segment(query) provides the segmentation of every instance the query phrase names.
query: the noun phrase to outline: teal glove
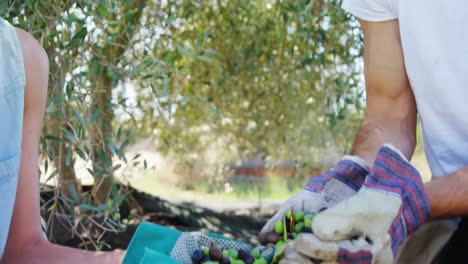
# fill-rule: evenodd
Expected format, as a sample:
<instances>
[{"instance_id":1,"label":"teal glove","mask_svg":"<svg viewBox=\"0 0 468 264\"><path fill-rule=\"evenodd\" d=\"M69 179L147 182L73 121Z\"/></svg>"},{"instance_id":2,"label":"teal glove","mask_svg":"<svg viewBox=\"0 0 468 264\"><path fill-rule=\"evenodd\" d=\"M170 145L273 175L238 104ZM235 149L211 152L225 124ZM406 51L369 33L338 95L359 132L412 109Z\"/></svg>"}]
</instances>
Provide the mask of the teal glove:
<instances>
[{"instance_id":1,"label":"teal glove","mask_svg":"<svg viewBox=\"0 0 468 264\"><path fill-rule=\"evenodd\" d=\"M178 230L146 222L142 222L137 229L131 241L126 253L123 264L153 264L157 263L174 264L191 264L191 255L194 251L202 246L220 245L223 248L243 249L250 253L252 247L244 243L228 239L220 235L209 233L193 232L185 233Z\"/></svg>"}]
</instances>

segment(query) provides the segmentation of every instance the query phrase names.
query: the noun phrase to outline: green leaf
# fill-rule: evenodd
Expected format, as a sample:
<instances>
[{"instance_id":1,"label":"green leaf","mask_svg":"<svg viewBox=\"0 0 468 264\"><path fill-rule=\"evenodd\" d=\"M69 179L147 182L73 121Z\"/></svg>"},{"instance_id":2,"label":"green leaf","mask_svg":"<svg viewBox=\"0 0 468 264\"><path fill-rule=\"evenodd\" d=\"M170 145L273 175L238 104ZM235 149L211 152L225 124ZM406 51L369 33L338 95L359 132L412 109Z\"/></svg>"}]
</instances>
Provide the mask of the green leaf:
<instances>
[{"instance_id":1,"label":"green leaf","mask_svg":"<svg viewBox=\"0 0 468 264\"><path fill-rule=\"evenodd\" d=\"M197 32L196 45L196 49L199 49L201 47L203 40L203 39L201 31L199 31Z\"/></svg>"},{"instance_id":2,"label":"green leaf","mask_svg":"<svg viewBox=\"0 0 468 264\"><path fill-rule=\"evenodd\" d=\"M98 155L101 160L104 164L106 168L110 168L111 166L111 162L107 156L103 148L101 146L98 151Z\"/></svg>"},{"instance_id":3,"label":"green leaf","mask_svg":"<svg viewBox=\"0 0 468 264\"><path fill-rule=\"evenodd\" d=\"M93 112L90 119L90 123L92 123L97 120L97 119L99 115L99 108L96 108Z\"/></svg>"},{"instance_id":4,"label":"green leaf","mask_svg":"<svg viewBox=\"0 0 468 264\"><path fill-rule=\"evenodd\" d=\"M110 207L106 204L103 204L99 205L96 209L96 211L103 212L110 209Z\"/></svg>"},{"instance_id":5,"label":"green leaf","mask_svg":"<svg viewBox=\"0 0 468 264\"><path fill-rule=\"evenodd\" d=\"M207 105L208 110L215 114L218 117L222 116L221 115L220 111L214 106L210 104Z\"/></svg>"},{"instance_id":6,"label":"green leaf","mask_svg":"<svg viewBox=\"0 0 468 264\"><path fill-rule=\"evenodd\" d=\"M89 204L81 204L77 206L79 207L78 208L83 211L92 211L96 210L96 207L93 206Z\"/></svg>"},{"instance_id":7,"label":"green leaf","mask_svg":"<svg viewBox=\"0 0 468 264\"><path fill-rule=\"evenodd\" d=\"M26 0L26 4L29 9L30 10L34 10L34 1L32 0Z\"/></svg>"},{"instance_id":8,"label":"green leaf","mask_svg":"<svg viewBox=\"0 0 468 264\"><path fill-rule=\"evenodd\" d=\"M219 56L219 53L212 49L206 48L208 49L204 49L205 52L213 56Z\"/></svg>"},{"instance_id":9,"label":"green leaf","mask_svg":"<svg viewBox=\"0 0 468 264\"><path fill-rule=\"evenodd\" d=\"M170 79L170 77L168 76L164 76L164 78L162 83L163 89L163 93L162 91L161 97L167 97L169 94L169 90L168 86Z\"/></svg>"},{"instance_id":10,"label":"green leaf","mask_svg":"<svg viewBox=\"0 0 468 264\"><path fill-rule=\"evenodd\" d=\"M181 98L180 103L183 105L190 101L193 97L191 96L185 96Z\"/></svg>"},{"instance_id":11,"label":"green leaf","mask_svg":"<svg viewBox=\"0 0 468 264\"><path fill-rule=\"evenodd\" d=\"M81 45L83 42L88 32L86 27L84 27L76 33L72 38L70 42L67 46L66 48L71 49L75 48Z\"/></svg>"},{"instance_id":12,"label":"green leaf","mask_svg":"<svg viewBox=\"0 0 468 264\"><path fill-rule=\"evenodd\" d=\"M107 17L109 14L109 12L106 6L102 4L99 4L99 5L96 10L99 15L103 17Z\"/></svg>"},{"instance_id":13,"label":"green leaf","mask_svg":"<svg viewBox=\"0 0 468 264\"><path fill-rule=\"evenodd\" d=\"M118 195L118 191L116 186L117 185L113 184L111 186L111 191L112 197L116 197Z\"/></svg>"},{"instance_id":14,"label":"green leaf","mask_svg":"<svg viewBox=\"0 0 468 264\"><path fill-rule=\"evenodd\" d=\"M120 154L124 154L123 153L125 149L129 144L129 140L127 138L121 145L118 150L117 152Z\"/></svg>"},{"instance_id":15,"label":"green leaf","mask_svg":"<svg viewBox=\"0 0 468 264\"><path fill-rule=\"evenodd\" d=\"M159 93L158 92L156 88L152 82L150 85L150 86L153 93L153 95L158 96Z\"/></svg>"},{"instance_id":16,"label":"green leaf","mask_svg":"<svg viewBox=\"0 0 468 264\"><path fill-rule=\"evenodd\" d=\"M70 27L73 22L79 22L77 23L82 24L80 19L73 13L71 13L68 15L67 26Z\"/></svg>"},{"instance_id":17,"label":"green leaf","mask_svg":"<svg viewBox=\"0 0 468 264\"><path fill-rule=\"evenodd\" d=\"M122 132L122 126L120 126L117 132L117 140L121 140L120 139Z\"/></svg>"},{"instance_id":18,"label":"green leaf","mask_svg":"<svg viewBox=\"0 0 468 264\"><path fill-rule=\"evenodd\" d=\"M118 169L122 167L122 165L120 164L118 164L114 166L112 170L114 172L118 170Z\"/></svg>"},{"instance_id":19,"label":"green leaf","mask_svg":"<svg viewBox=\"0 0 468 264\"><path fill-rule=\"evenodd\" d=\"M84 148L84 150L88 157L89 155L90 157L90 149L88 148L89 147L85 145Z\"/></svg>"},{"instance_id":20,"label":"green leaf","mask_svg":"<svg viewBox=\"0 0 468 264\"><path fill-rule=\"evenodd\" d=\"M212 61L212 59L206 56L200 55L198 55L197 57L196 55L196 59L201 61L210 62Z\"/></svg>"},{"instance_id":21,"label":"green leaf","mask_svg":"<svg viewBox=\"0 0 468 264\"><path fill-rule=\"evenodd\" d=\"M3 16L4 15L6 11L9 7L10 4L9 1L2 1L0 6L0 14Z\"/></svg>"},{"instance_id":22,"label":"green leaf","mask_svg":"<svg viewBox=\"0 0 468 264\"><path fill-rule=\"evenodd\" d=\"M69 190L71 197L75 202L79 200L79 198L75 188L75 185L72 183L70 183L68 184Z\"/></svg>"},{"instance_id":23,"label":"green leaf","mask_svg":"<svg viewBox=\"0 0 468 264\"><path fill-rule=\"evenodd\" d=\"M180 52L189 58L193 57L193 54L189 51L183 47L179 45L176 45L176 47L179 51Z\"/></svg>"},{"instance_id":24,"label":"green leaf","mask_svg":"<svg viewBox=\"0 0 468 264\"><path fill-rule=\"evenodd\" d=\"M54 170L46 180L45 183L47 183L48 182L58 174L57 170Z\"/></svg>"},{"instance_id":25,"label":"green leaf","mask_svg":"<svg viewBox=\"0 0 468 264\"><path fill-rule=\"evenodd\" d=\"M67 148L66 152L65 163L66 166L69 167L71 163L71 159L72 153L70 148Z\"/></svg>"},{"instance_id":26,"label":"green leaf","mask_svg":"<svg viewBox=\"0 0 468 264\"><path fill-rule=\"evenodd\" d=\"M44 163L44 173L47 174L48 170L48 159L46 159Z\"/></svg>"},{"instance_id":27,"label":"green leaf","mask_svg":"<svg viewBox=\"0 0 468 264\"><path fill-rule=\"evenodd\" d=\"M122 21L118 20L108 20L107 22L109 26L114 26L121 25L122 23Z\"/></svg>"},{"instance_id":28,"label":"green leaf","mask_svg":"<svg viewBox=\"0 0 468 264\"><path fill-rule=\"evenodd\" d=\"M73 84L69 82L66 85L66 94L68 98L72 98L73 88Z\"/></svg>"},{"instance_id":29,"label":"green leaf","mask_svg":"<svg viewBox=\"0 0 468 264\"><path fill-rule=\"evenodd\" d=\"M109 218L108 217L105 223L107 227L108 226L111 229L115 230L119 228L120 226L120 225L111 219Z\"/></svg>"},{"instance_id":30,"label":"green leaf","mask_svg":"<svg viewBox=\"0 0 468 264\"><path fill-rule=\"evenodd\" d=\"M48 134L44 136L45 139L58 141L62 141L61 138L55 135L49 134Z\"/></svg>"},{"instance_id":31,"label":"green leaf","mask_svg":"<svg viewBox=\"0 0 468 264\"><path fill-rule=\"evenodd\" d=\"M109 142L108 146L112 156L116 154L115 145L114 146L113 142Z\"/></svg>"},{"instance_id":32,"label":"green leaf","mask_svg":"<svg viewBox=\"0 0 468 264\"><path fill-rule=\"evenodd\" d=\"M84 160L88 160L87 159L85 155L82 150L78 147L77 148L76 146L75 151L78 155L78 156Z\"/></svg>"},{"instance_id":33,"label":"green leaf","mask_svg":"<svg viewBox=\"0 0 468 264\"><path fill-rule=\"evenodd\" d=\"M73 110L72 109L74 115L77 117L80 122L86 125L87 122L86 121L81 115L74 107Z\"/></svg>"}]
</instances>

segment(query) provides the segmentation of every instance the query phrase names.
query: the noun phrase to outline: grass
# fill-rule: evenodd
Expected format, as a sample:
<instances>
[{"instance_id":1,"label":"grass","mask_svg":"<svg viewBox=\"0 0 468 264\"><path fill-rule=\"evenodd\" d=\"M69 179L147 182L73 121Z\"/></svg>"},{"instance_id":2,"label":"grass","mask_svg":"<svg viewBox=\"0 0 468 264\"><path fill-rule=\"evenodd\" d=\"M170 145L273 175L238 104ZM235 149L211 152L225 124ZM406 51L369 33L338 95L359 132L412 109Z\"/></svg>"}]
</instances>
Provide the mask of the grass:
<instances>
[{"instance_id":1,"label":"grass","mask_svg":"<svg viewBox=\"0 0 468 264\"><path fill-rule=\"evenodd\" d=\"M251 201L258 200L260 196L262 200L279 201L284 201L303 188L306 181L305 179L293 179L285 177L275 176L268 176L261 180L257 180L251 177L240 177L234 178L226 182L217 184L211 184L206 180L196 180L190 190L185 189L171 181L157 176L157 172L145 173L130 180L132 186L140 190L156 196L169 197L184 201L204 200L219 201ZM424 181L429 181L431 174L423 152L417 151L410 162L418 169Z\"/></svg>"},{"instance_id":2,"label":"grass","mask_svg":"<svg viewBox=\"0 0 468 264\"><path fill-rule=\"evenodd\" d=\"M295 193L303 188L305 180L293 179L277 176L270 176L266 177L262 180L258 180L254 178L244 177L236 177L224 183L213 185L206 180L202 181L197 181L190 190L186 190L172 183L164 181L153 174L146 174L130 181L133 187L151 194L160 196L175 197L182 199L212 199L224 201L253 200L258 200L260 195L263 200L281 201L287 199Z\"/></svg>"},{"instance_id":3,"label":"grass","mask_svg":"<svg viewBox=\"0 0 468 264\"><path fill-rule=\"evenodd\" d=\"M165 171L157 170L147 170L149 171L138 170L130 174L138 176L129 179L132 186L140 190L156 196L167 197L183 201L207 200L215 202L222 201L254 201L259 199L260 193L262 200L283 201L302 189L306 180L294 179L277 176L269 176L260 181L246 177L239 177L230 179L226 182L215 184L208 183L208 180L196 180L189 178L186 179L193 182L191 190L184 189L177 183L175 179L181 180L179 176ZM424 181L428 181L431 177L431 173L421 144L418 144L411 162L420 173Z\"/></svg>"}]
</instances>

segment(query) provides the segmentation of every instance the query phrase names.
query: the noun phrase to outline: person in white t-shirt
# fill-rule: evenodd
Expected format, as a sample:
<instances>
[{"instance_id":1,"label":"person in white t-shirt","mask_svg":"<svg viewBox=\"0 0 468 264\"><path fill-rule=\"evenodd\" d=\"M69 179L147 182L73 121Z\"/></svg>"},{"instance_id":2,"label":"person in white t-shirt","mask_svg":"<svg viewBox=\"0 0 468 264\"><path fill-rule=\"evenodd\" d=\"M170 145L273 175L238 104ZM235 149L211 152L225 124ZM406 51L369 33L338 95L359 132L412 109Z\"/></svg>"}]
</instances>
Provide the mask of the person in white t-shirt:
<instances>
[{"instance_id":1,"label":"person in white t-shirt","mask_svg":"<svg viewBox=\"0 0 468 264\"><path fill-rule=\"evenodd\" d=\"M287 243L283 263L311 263L315 260L328 263L434 263L443 247L457 228L460 216L468 214L468 104L464 101L468 94L468 2L463 0L444 1L428 0L344 0L342 7L359 19L364 37L364 58L366 89L366 115L356 138L350 156L346 156L332 169L311 179L304 189L286 201L262 229L261 237L265 236L288 208L302 209L317 213L312 223L313 234L301 234L298 238ZM416 143L416 125L418 113L422 124L425 151L432 173L431 182L423 183L418 172L410 163Z\"/></svg>"}]
</instances>

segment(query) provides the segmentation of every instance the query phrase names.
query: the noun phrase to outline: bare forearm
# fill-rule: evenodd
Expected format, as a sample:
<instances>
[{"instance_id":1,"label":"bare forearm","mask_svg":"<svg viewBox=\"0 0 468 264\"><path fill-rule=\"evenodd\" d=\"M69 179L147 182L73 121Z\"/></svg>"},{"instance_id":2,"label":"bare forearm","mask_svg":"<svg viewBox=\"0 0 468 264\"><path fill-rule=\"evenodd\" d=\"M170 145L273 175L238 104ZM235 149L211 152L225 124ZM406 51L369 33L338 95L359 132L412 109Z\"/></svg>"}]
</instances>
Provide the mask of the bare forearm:
<instances>
[{"instance_id":1,"label":"bare forearm","mask_svg":"<svg viewBox=\"0 0 468 264\"><path fill-rule=\"evenodd\" d=\"M406 72L400 38L399 25L397 20L375 23L360 20L364 36L364 71L366 86L366 116L361 128L358 133L352 150L352 154L359 156L369 164L373 164L377 152L384 143L394 144L409 160L413 153L416 142L416 104Z\"/></svg>"},{"instance_id":2,"label":"bare forearm","mask_svg":"<svg viewBox=\"0 0 468 264\"><path fill-rule=\"evenodd\" d=\"M409 160L414 152L416 142L415 135L415 128L410 121L409 125L406 120L393 120L389 119L385 120L379 120L367 117L366 118L363 123L363 124L358 132L352 149L351 154L358 156L365 160L369 164L373 164L377 152L382 145L386 143L392 144L402 151L402 152Z\"/></svg>"},{"instance_id":3,"label":"bare forearm","mask_svg":"<svg viewBox=\"0 0 468 264\"><path fill-rule=\"evenodd\" d=\"M39 241L32 244L25 250L25 254L8 258L2 261L2 264L12 263L19 264L59 264L63 263L72 264L80 264L84 263L89 264L100 264L104 263L113 264L117 264L122 263L124 255L124 251L116 250L112 252L94 252L81 250L55 245L46 241Z\"/></svg>"},{"instance_id":4,"label":"bare forearm","mask_svg":"<svg viewBox=\"0 0 468 264\"><path fill-rule=\"evenodd\" d=\"M466 167L444 177L441 177L426 183L425 188L431 208L431 212L430 216L432 219L440 217L444 217L468 215L468 167Z\"/></svg>"}]
</instances>

